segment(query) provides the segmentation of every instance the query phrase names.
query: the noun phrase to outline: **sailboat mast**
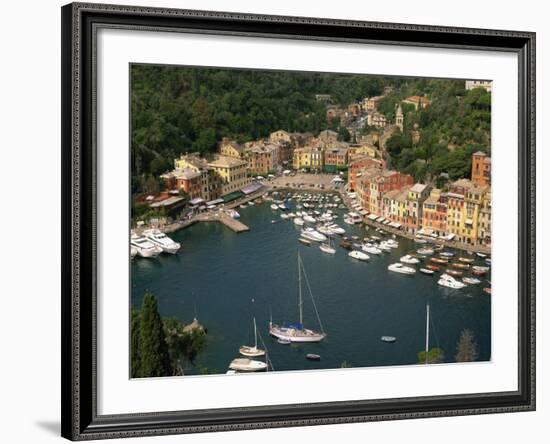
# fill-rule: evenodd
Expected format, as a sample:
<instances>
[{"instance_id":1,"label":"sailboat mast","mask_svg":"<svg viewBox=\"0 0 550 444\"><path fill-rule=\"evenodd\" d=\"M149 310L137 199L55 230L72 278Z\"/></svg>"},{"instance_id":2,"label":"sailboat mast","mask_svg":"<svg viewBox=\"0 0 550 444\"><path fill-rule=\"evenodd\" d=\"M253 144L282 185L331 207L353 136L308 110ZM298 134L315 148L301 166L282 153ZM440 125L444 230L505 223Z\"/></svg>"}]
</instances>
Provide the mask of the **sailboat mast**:
<instances>
[{"instance_id":1,"label":"sailboat mast","mask_svg":"<svg viewBox=\"0 0 550 444\"><path fill-rule=\"evenodd\" d=\"M298 270L299 290L299 321L302 326L303 324L303 318L302 301L302 297L301 276L301 270L300 265L301 259L299 253L298 255Z\"/></svg>"},{"instance_id":2,"label":"sailboat mast","mask_svg":"<svg viewBox=\"0 0 550 444\"><path fill-rule=\"evenodd\" d=\"M257 329L256 325L255 316L253 319L254 329L254 333L255 343L254 347L256 350L257 346Z\"/></svg>"},{"instance_id":3,"label":"sailboat mast","mask_svg":"<svg viewBox=\"0 0 550 444\"><path fill-rule=\"evenodd\" d=\"M430 308L429 303L426 307L426 333L425 352L425 364L429 363L428 362L429 341L429 324L430 312Z\"/></svg>"}]
</instances>

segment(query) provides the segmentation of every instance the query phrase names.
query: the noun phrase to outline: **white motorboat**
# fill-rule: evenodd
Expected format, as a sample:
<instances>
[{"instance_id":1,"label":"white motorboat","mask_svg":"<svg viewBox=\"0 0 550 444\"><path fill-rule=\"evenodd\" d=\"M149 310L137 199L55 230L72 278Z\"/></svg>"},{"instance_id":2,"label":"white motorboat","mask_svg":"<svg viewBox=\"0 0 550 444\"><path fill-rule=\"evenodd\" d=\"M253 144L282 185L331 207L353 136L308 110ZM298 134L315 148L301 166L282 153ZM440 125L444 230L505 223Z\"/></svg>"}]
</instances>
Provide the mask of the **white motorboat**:
<instances>
[{"instance_id":1,"label":"white motorboat","mask_svg":"<svg viewBox=\"0 0 550 444\"><path fill-rule=\"evenodd\" d=\"M132 233L131 238L131 246L137 249L137 254L142 257L146 258L150 258L158 256L162 252L162 248L161 248L154 244L144 236Z\"/></svg>"},{"instance_id":2,"label":"white motorboat","mask_svg":"<svg viewBox=\"0 0 550 444\"><path fill-rule=\"evenodd\" d=\"M131 246L130 249L130 256L132 260L138 253L138 249L133 246Z\"/></svg>"},{"instance_id":3,"label":"white motorboat","mask_svg":"<svg viewBox=\"0 0 550 444\"><path fill-rule=\"evenodd\" d=\"M304 220L300 217L295 217L293 220L294 224L299 226L303 226L304 224Z\"/></svg>"},{"instance_id":4,"label":"white motorboat","mask_svg":"<svg viewBox=\"0 0 550 444\"><path fill-rule=\"evenodd\" d=\"M281 326L274 324L270 320L269 327L269 331L270 335L285 343L287 341L295 343L316 343L322 341L326 336L321 323L307 276L300 256L298 253L298 278L299 296L298 300L299 316L299 322ZM302 284L302 272L305 278L306 285L310 295L321 331L315 331L304 327L303 319Z\"/></svg>"},{"instance_id":5,"label":"white motorboat","mask_svg":"<svg viewBox=\"0 0 550 444\"><path fill-rule=\"evenodd\" d=\"M286 213L281 213L280 215L281 219L285 219L285 220L289 218L289 215Z\"/></svg>"},{"instance_id":6,"label":"white motorboat","mask_svg":"<svg viewBox=\"0 0 550 444\"><path fill-rule=\"evenodd\" d=\"M416 258L410 255L406 255L400 258L400 262L401 262L408 264L417 264L420 262L419 259Z\"/></svg>"},{"instance_id":7,"label":"white motorboat","mask_svg":"<svg viewBox=\"0 0 550 444\"><path fill-rule=\"evenodd\" d=\"M336 249L332 246L330 237L328 240L328 243L324 243L319 246L321 247L319 247L322 252L329 254L334 254L336 253Z\"/></svg>"},{"instance_id":8,"label":"white motorboat","mask_svg":"<svg viewBox=\"0 0 550 444\"><path fill-rule=\"evenodd\" d=\"M363 245L362 244L361 249L366 252L377 255L381 254L382 252L383 251L371 244L368 243Z\"/></svg>"},{"instance_id":9,"label":"white motorboat","mask_svg":"<svg viewBox=\"0 0 550 444\"><path fill-rule=\"evenodd\" d=\"M174 241L161 231L157 229L152 229L144 231L144 236L152 243L158 247L162 249L162 251L167 253L174 254L180 249L181 245Z\"/></svg>"},{"instance_id":10,"label":"white motorboat","mask_svg":"<svg viewBox=\"0 0 550 444\"><path fill-rule=\"evenodd\" d=\"M283 203L282 203L278 205L278 208L281 210L287 210L287 208L285 204Z\"/></svg>"},{"instance_id":11,"label":"white motorboat","mask_svg":"<svg viewBox=\"0 0 550 444\"><path fill-rule=\"evenodd\" d=\"M440 276L440 278L438 281L439 285L454 289L460 289L466 287L466 284L455 279L451 276L445 273Z\"/></svg>"},{"instance_id":12,"label":"white motorboat","mask_svg":"<svg viewBox=\"0 0 550 444\"><path fill-rule=\"evenodd\" d=\"M351 213L346 214L344 218L344 221L349 224L354 225L352 224L357 224L362 222L362 218L360 214L353 212L349 212Z\"/></svg>"},{"instance_id":13,"label":"white motorboat","mask_svg":"<svg viewBox=\"0 0 550 444\"><path fill-rule=\"evenodd\" d=\"M279 208L277 204L271 204L270 207L272 210L278 210L278 208Z\"/></svg>"},{"instance_id":14,"label":"white motorboat","mask_svg":"<svg viewBox=\"0 0 550 444\"><path fill-rule=\"evenodd\" d=\"M350 257L361 261L367 261L371 258L365 253L360 251L355 250L348 253L349 258Z\"/></svg>"},{"instance_id":15,"label":"white motorboat","mask_svg":"<svg viewBox=\"0 0 550 444\"><path fill-rule=\"evenodd\" d=\"M462 278L462 281L467 284L476 285L481 283L481 280L477 279L478 278L469 277L466 277Z\"/></svg>"},{"instance_id":16,"label":"white motorboat","mask_svg":"<svg viewBox=\"0 0 550 444\"><path fill-rule=\"evenodd\" d=\"M387 239L384 241L386 245L387 245L391 248L398 248L399 244L395 239L391 238L389 239Z\"/></svg>"},{"instance_id":17,"label":"white motorboat","mask_svg":"<svg viewBox=\"0 0 550 444\"><path fill-rule=\"evenodd\" d=\"M256 204L252 201L248 201L248 205L250 206L254 206Z\"/></svg>"},{"instance_id":18,"label":"white motorboat","mask_svg":"<svg viewBox=\"0 0 550 444\"><path fill-rule=\"evenodd\" d=\"M267 363L247 358L236 358L229 364L229 369L237 371L248 372L262 371L267 369Z\"/></svg>"},{"instance_id":19,"label":"white motorboat","mask_svg":"<svg viewBox=\"0 0 550 444\"><path fill-rule=\"evenodd\" d=\"M332 230L333 233L342 235L345 234L345 229L342 228L336 224L331 224L327 226Z\"/></svg>"},{"instance_id":20,"label":"white motorboat","mask_svg":"<svg viewBox=\"0 0 550 444\"><path fill-rule=\"evenodd\" d=\"M395 263L388 266L388 270L394 272L408 275L412 275L416 273L416 271L414 268L405 266L401 263Z\"/></svg>"},{"instance_id":21,"label":"white motorboat","mask_svg":"<svg viewBox=\"0 0 550 444\"><path fill-rule=\"evenodd\" d=\"M429 269L425 268L420 268L419 271L424 274L429 275L434 275L434 270Z\"/></svg>"},{"instance_id":22,"label":"white motorboat","mask_svg":"<svg viewBox=\"0 0 550 444\"><path fill-rule=\"evenodd\" d=\"M321 233L312 228L304 228L301 233L302 237L306 238L306 239L318 242L323 242L327 240L327 237Z\"/></svg>"},{"instance_id":23,"label":"white motorboat","mask_svg":"<svg viewBox=\"0 0 550 444\"><path fill-rule=\"evenodd\" d=\"M240 214L235 210L233 209L231 209L227 212L230 217L234 219L238 219L240 218Z\"/></svg>"},{"instance_id":24,"label":"white motorboat","mask_svg":"<svg viewBox=\"0 0 550 444\"><path fill-rule=\"evenodd\" d=\"M308 214L306 214L303 218L304 221L310 223L315 223L316 221L316 219L310 215Z\"/></svg>"},{"instance_id":25,"label":"white motorboat","mask_svg":"<svg viewBox=\"0 0 550 444\"><path fill-rule=\"evenodd\" d=\"M334 235L334 232L327 226L325 225L321 225L316 227L316 230L325 235L328 237L330 237Z\"/></svg>"},{"instance_id":26,"label":"white motorboat","mask_svg":"<svg viewBox=\"0 0 550 444\"><path fill-rule=\"evenodd\" d=\"M258 348L257 339L257 328L255 318L253 318L254 332L254 346L248 346L244 345L240 347L239 351L241 355L249 357L253 357L264 356L265 354L265 350L261 349Z\"/></svg>"},{"instance_id":27,"label":"white motorboat","mask_svg":"<svg viewBox=\"0 0 550 444\"><path fill-rule=\"evenodd\" d=\"M487 256L488 255L483 253L477 252L476 251L476 255L481 258L486 258Z\"/></svg>"},{"instance_id":28,"label":"white motorboat","mask_svg":"<svg viewBox=\"0 0 550 444\"><path fill-rule=\"evenodd\" d=\"M434 252L434 250L429 248L421 248L417 250L417 253L421 255L432 255Z\"/></svg>"},{"instance_id":29,"label":"white motorboat","mask_svg":"<svg viewBox=\"0 0 550 444\"><path fill-rule=\"evenodd\" d=\"M426 244L427 242L427 240L419 237L415 237L414 239L414 243L415 242L419 244Z\"/></svg>"},{"instance_id":30,"label":"white motorboat","mask_svg":"<svg viewBox=\"0 0 550 444\"><path fill-rule=\"evenodd\" d=\"M388 245L387 245L386 241L381 241L376 247L385 252L389 252L391 251L391 247Z\"/></svg>"}]
</instances>

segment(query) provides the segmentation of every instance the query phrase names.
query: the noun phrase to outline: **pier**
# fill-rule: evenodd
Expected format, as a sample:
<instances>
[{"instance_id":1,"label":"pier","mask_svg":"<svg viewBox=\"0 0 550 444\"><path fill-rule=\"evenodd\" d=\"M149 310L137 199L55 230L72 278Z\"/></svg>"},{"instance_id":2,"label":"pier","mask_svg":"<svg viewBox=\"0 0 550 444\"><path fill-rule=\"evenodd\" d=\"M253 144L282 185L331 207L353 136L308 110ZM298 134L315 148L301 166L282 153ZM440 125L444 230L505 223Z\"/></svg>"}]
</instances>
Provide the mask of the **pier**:
<instances>
[{"instance_id":1,"label":"pier","mask_svg":"<svg viewBox=\"0 0 550 444\"><path fill-rule=\"evenodd\" d=\"M197 222L219 222L223 224L229 228L233 231L237 233L245 232L251 230L248 226L237 220L232 218L228 214L221 210L215 212L209 212L200 214L195 217Z\"/></svg>"}]
</instances>

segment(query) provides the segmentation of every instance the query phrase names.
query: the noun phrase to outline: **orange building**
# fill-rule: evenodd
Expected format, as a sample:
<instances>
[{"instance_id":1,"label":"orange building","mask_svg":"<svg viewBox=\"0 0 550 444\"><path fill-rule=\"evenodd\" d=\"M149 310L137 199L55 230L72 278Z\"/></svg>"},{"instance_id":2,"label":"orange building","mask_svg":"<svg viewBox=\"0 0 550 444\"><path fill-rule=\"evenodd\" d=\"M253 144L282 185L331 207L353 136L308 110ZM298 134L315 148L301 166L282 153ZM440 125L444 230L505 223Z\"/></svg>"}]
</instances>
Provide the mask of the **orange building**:
<instances>
[{"instance_id":1,"label":"orange building","mask_svg":"<svg viewBox=\"0 0 550 444\"><path fill-rule=\"evenodd\" d=\"M355 159L349 164L348 175L348 188L351 190L356 190L357 181L361 176L361 171L370 168L377 168L381 170L385 167L385 163L383 160L375 159L369 156L365 156Z\"/></svg>"},{"instance_id":2,"label":"orange building","mask_svg":"<svg viewBox=\"0 0 550 444\"><path fill-rule=\"evenodd\" d=\"M491 158L487 156L484 152L478 151L472 155L472 166L471 179L473 183L480 186L491 185Z\"/></svg>"}]
</instances>

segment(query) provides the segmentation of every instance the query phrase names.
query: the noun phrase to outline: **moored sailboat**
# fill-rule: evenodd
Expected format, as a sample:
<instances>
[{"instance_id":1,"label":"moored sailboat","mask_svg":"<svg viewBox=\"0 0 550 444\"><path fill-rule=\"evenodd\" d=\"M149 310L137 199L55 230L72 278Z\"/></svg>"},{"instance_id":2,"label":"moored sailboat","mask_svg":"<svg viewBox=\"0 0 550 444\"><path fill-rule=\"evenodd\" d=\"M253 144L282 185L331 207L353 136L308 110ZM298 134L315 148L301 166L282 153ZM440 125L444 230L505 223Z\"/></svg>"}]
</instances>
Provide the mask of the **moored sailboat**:
<instances>
[{"instance_id":1,"label":"moored sailboat","mask_svg":"<svg viewBox=\"0 0 550 444\"><path fill-rule=\"evenodd\" d=\"M299 323L291 323L281 326L274 324L270 321L269 328L270 335L286 343L286 341L294 343L305 342L320 342L327 336L323 329L307 277L300 254L298 254L298 276L299 298L298 302L299 312ZM321 331L317 331L305 328L303 323L302 278L302 272L306 281L306 285L309 291Z\"/></svg>"},{"instance_id":2,"label":"moored sailboat","mask_svg":"<svg viewBox=\"0 0 550 444\"><path fill-rule=\"evenodd\" d=\"M249 357L256 357L265 355L265 350L261 349L258 348L257 343L257 330L256 321L254 317L253 319L254 331L254 346L248 346L244 345L240 347L239 351L241 355Z\"/></svg>"}]
</instances>

